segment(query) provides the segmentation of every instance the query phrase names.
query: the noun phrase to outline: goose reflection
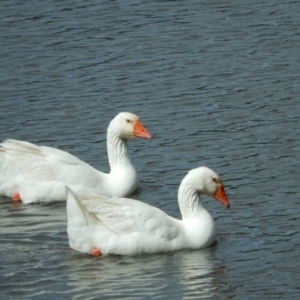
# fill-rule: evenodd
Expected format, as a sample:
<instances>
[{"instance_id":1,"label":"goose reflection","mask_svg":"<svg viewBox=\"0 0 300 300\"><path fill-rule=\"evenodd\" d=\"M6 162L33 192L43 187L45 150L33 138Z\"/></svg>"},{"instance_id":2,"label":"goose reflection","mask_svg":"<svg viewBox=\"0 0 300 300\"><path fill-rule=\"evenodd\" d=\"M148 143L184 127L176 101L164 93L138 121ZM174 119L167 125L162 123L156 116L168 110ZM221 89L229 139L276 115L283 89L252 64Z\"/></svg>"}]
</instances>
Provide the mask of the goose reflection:
<instances>
[{"instance_id":1,"label":"goose reflection","mask_svg":"<svg viewBox=\"0 0 300 300\"><path fill-rule=\"evenodd\" d=\"M184 291L182 299L190 299L192 298L197 299L212 299L216 296L217 292L217 288L215 284L214 275L216 269L214 253L212 247L198 251L180 252L178 254L178 276L181 283Z\"/></svg>"},{"instance_id":2,"label":"goose reflection","mask_svg":"<svg viewBox=\"0 0 300 300\"><path fill-rule=\"evenodd\" d=\"M95 297L100 298L105 296L105 299L113 298L122 296L122 298L163 297L186 299L194 298L199 299L203 298L208 299L216 295L216 286L214 285L213 274L216 269L214 262L213 250L208 249L196 251L181 251L173 253L152 255L143 255L135 257L125 256L109 256L99 259L72 252L66 261L67 274L69 278L68 285L73 287L74 299L91 298Z\"/></svg>"}]
</instances>

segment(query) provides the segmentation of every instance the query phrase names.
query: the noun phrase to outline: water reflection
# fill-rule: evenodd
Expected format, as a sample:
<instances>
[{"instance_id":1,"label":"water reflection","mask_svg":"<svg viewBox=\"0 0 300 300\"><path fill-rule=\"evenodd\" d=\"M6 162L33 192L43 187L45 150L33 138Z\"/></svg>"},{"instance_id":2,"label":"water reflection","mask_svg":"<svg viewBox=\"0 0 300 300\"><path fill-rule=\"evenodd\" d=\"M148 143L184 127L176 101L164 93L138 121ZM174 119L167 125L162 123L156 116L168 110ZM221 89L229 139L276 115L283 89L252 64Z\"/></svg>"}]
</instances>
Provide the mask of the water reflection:
<instances>
[{"instance_id":1,"label":"water reflection","mask_svg":"<svg viewBox=\"0 0 300 300\"><path fill-rule=\"evenodd\" d=\"M198 250L200 251L178 252L178 258L179 278L184 287L185 291L183 299L188 299L192 298L199 299L203 298L206 299L213 297L215 294L217 289L214 285L213 275L215 268L215 261L212 249L208 248L209 249Z\"/></svg>"},{"instance_id":2,"label":"water reflection","mask_svg":"<svg viewBox=\"0 0 300 300\"><path fill-rule=\"evenodd\" d=\"M88 256L72 252L66 260L67 273L69 278L68 285L73 287L74 299L90 298L104 296L108 299L123 295L122 298L153 296L163 296L175 297L184 299L197 298L210 298L215 294L216 288L213 283L212 275L214 271L213 252L205 249L198 251L182 251L174 253L151 255L146 255L135 257L110 256L101 258L92 258Z\"/></svg>"}]
</instances>

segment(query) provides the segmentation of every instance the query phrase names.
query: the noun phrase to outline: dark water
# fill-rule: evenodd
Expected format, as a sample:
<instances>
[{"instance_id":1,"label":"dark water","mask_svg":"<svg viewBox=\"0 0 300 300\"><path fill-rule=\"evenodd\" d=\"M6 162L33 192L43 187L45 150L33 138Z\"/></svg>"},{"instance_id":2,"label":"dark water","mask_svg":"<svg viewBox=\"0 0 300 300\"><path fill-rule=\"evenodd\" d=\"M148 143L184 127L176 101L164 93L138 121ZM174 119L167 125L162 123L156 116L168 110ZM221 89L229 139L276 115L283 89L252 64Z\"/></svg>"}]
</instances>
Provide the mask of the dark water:
<instances>
[{"instance_id":1,"label":"dark water","mask_svg":"<svg viewBox=\"0 0 300 300\"><path fill-rule=\"evenodd\" d=\"M108 257L96 259L68 249L65 203L34 205L13 204L9 198L0 197L0 299L270 299L298 299L300 290L299 172L300 28L300 7L298 1L83 1L0 1L0 139L13 138L56 147L70 152L103 171L108 171L105 139L108 122L120 111L130 111L138 114L156 138L152 141L133 141L130 146L132 159L140 175L141 189L134 197L158 207L175 217L180 217L176 200L177 188L185 172L200 165L209 166L221 174L232 206L228 211L215 201L203 200L218 225L218 244L204 250L135 257Z\"/></svg>"}]
</instances>

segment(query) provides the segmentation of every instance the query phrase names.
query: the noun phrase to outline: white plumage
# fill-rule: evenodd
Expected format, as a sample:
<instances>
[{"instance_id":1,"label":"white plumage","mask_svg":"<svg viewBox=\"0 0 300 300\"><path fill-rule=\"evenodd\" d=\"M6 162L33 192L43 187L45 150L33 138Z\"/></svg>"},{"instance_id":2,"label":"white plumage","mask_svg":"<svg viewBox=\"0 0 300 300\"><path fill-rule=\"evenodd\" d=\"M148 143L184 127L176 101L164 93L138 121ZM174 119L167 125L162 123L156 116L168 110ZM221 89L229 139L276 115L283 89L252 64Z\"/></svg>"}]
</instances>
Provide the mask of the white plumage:
<instances>
[{"instance_id":1,"label":"white plumage","mask_svg":"<svg viewBox=\"0 0 300 300\"><path fill-rule=\"evenodd\" d=\"M13 140L8 140L2 143L0 149L0 194L11 197L16 200L21 200L25 203L44 202L66 200L67 196L65 186L67 185L77 192L92 193L96 193L108 196L115 196L120 197L128 195L135 191L138 186L138 178L134 167L129 156L127 144L127 139L134 138L142 138L151 139L152 137L137 116L133 114L124 112L119 114L111 121L107 131L107 146L109 162L111 169L109 174L99 171L83 161L64 151L50 147L34 145L28 142Z\"/></svg>"},{"instance_id":2,"label":"white plumage","mask_svg":"<svg viewBox=\"0 0 300 300\"><path fill-rule=\"evenodd\" d=\"M200 167L189 172L182 181L178 193L178 201L182 215L182 220L175 219L157 208L136 200L121 198L112 198L96 195L77 194L68 188L67 212L68 218L68 234L70 247L78 251L96 255L109 254L132 255L147 253L155 253L173 251L183 249L198 249L206 247L213 243L216 235L214 222L212 218L202 205L200 193L211 196L221 202L228 208L230 206L222 183L217 173L205 167Z\"/></svg>"}]
</instances>

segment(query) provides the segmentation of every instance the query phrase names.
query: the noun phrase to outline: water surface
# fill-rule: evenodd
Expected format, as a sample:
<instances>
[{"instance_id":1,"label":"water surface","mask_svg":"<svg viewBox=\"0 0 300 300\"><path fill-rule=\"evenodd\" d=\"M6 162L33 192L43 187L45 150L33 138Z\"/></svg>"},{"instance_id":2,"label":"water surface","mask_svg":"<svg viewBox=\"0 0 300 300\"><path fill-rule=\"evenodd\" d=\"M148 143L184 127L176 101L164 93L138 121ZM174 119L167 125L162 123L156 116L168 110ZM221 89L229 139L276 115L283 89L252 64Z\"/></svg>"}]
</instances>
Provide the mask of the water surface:
<instances>
[{"instance_id":1,"label":"water surface","mask_svg":"<svg viewBox=\"0 0 300 300\"><path fill-rule=\"evenodd\" d=\"M0 197L1 242L0 253L0 291L3 299L189 299L298 299L300 286L299 265L300 244L299 223L299 100L300 90L299 62L300 36L299 17L300 9L297 1L197 1L50 1L30 1L0 1L0 40L0 140L14 138L59 148L73 154L103 171L108 171L105 137L109 121L120 111L129 111L138 114L155 138L151 141L138 140L130 143L131 156L140 177L141 188L133 197L158 207L174 217L180 218L176 197L179 183L187 171L200 165L211 167L221 175L232 206L230 211L205 196L205 206L214 218L218 227L217 244L204 250L132 257L107 257L96 259L69 249L66 231L66 203L57 203L30 205L16 204L6 197Z\"/></svg>"}]
</instances>

